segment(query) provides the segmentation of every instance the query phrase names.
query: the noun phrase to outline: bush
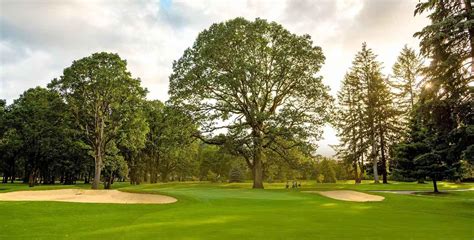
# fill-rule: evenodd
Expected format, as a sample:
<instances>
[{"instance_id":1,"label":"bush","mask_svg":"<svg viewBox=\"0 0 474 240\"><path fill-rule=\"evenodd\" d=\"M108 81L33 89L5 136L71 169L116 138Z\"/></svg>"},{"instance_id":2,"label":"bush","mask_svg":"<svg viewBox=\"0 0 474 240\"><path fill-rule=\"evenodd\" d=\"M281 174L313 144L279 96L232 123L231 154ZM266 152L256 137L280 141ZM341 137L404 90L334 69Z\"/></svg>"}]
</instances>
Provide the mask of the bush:
<instances>
[{"instance_id":1,"label":"bush","mask_svg":"<svg viewBox=\"0 0 474 240\"><path fill-rule=\"evenodd\" d=\"M208 171L207 178L208 181L215 182L219 182L220 178L217 174L212 171Z\"/></svg>"},{"instance_id":2,"label":"bush","mask_svg":"<svg viewBox=\"0 0 474 240\"><path fill-rule=\"evenodd\" d=\"M330 162L330 160L322 160L320 164L320 174L324 176L322 180L323 183L336 183L337 180L336 175L334 168L334 162Z\"/></svg>"},{"instance_id":3,"label":"bush","mask_svg":"<svg viewBox=\"0 0 474 240\"><path fill-rule=\"evenodd\" d=\"M240 169L236 167L235 167L231 169L229 175L229 181L230 183L235 182L242 182L243 180L243 175Z\"/></svg>"}]
</instances>

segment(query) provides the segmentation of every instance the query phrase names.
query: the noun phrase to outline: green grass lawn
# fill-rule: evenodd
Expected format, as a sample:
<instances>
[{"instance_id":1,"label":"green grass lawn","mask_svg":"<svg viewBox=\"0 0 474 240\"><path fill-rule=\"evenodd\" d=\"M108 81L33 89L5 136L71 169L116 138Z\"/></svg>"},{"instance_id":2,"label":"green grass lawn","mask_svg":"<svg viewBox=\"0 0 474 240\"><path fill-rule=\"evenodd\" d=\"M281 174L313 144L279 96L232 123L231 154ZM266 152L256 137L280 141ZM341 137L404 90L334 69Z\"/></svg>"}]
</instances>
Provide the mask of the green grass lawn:
<instances>
[{"instance_id":1,"label":"green grass lawn","mask_svg":"<svg viewBox=\"0 0 474 240\"><path fill-rule=\"evenodd\" d=\"M405 239L474 239L474 191L452 192L435 196L429 195L402 195L390 193L374 193L385 196L385 200L381 202L358 203L335 200L315 194L300 192L306 190L352 189L361 191L378 190L432 190L431 184L393 183L387 185L366 183L358 185L347 182L341 182L337 184L318 184L305 182L301 190L285 190L283 184L266 184L266 190L251 190L251 183L228 184L192 183L190 182L131 186L125 183L116 183L113 187L125 191L155 193L160 193L176 197L179 201L173 204L163 205L130 205L50 202L0 202L0 239L193 239ZM27 186L20 184L1 184L0 192L27 190ZM440 183L440 190L466 188L474 188L474 184L462 184ZM32 190L71 188L71 186L58 186L38 186ZM89 185L75 185L79 188L89 188Z\"/></svg>"}]
</instances>

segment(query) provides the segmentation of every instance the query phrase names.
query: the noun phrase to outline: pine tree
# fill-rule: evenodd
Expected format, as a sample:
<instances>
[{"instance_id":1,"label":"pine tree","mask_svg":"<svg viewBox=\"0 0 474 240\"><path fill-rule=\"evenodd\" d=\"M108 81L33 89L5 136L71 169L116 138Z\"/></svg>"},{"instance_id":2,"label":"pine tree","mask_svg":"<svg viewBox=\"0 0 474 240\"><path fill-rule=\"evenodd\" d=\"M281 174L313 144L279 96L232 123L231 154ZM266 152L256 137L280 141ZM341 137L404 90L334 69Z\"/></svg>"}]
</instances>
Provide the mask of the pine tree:
<instances>
[{"instance_id":1,"label":"pine tree","mask_svg":"<svg viewBox=\"0 0 474 240\"><path fill-rule=\"evenodd\" d=\"M400 117L403 112L398 109L394 101L394 95L390 90L388 82L388 78L384 81L379 83L377 92L378 94L378 100L379 106L376 112L377 129L378 133L378 142L379 154L383 179L383 183L388 183L387 175L389 171L388 167L389 157L390 148L396 143L398 143L401 130L403 125L399 121Z\"/></svg>"},{"instance_id":2,"label":"pine tree","mask_svg":"<svg viewBox=\"0 0 474 240\"><path fill-rule=\"evenodd\" d=\"M380 94L378 90L382 84L383 80L381 70L381 63L376 60L376 55L367 47L366 43L362 43L362 49L356 56L351 70L356 78L358 78L364 90L363 100L365 108L363 111L366 116L364 116L367 140L370 147L370 152L369 157L373 165L374 182L377 183L379 182L378 170L377 165L378 165L377 142L377 116L381 109L379 98Z\"/></svg>"},{"instance_id":3,"label":"pine tree","mask_svg":"<svg viewBox=\"0 0 474 240\"><path fill-rule=\"evenodd\" d=\"M360 87L359 79L347 72L343 80L341 89L338 93L338 108L336 114L336 127L338 130L338 136L341 142L337 147L336 145L337 155L353 167L355 183L361 183L362 176L364 171L363 162L364 153L367 151L366 142L363 137L364 133L364 122L363 113L361 110L363 104L362 97L362 90Z\"/></svg>"},{"instance_id":4,"label":"pine tree","mask_svg":"<svg viewBox=\"0 0 474 240\"><path fill-rule=\"evenodd\" d=\"M356 183L361 181L360 180L365 155L371 160L373 169L374 181L378 183L378 163L381 163L381 170L383 177L383 183L387 182L388 151L395 138L395 133L399 131L397 120L399 112L395 107L393 101L393 97L387 80L382 76L381 69L381 63L376 60L376 55L363 43L361 51L357 53L350 72L346 74L342 87L338 95L339 104L338 108L336 125L341 142L337 149L338 155L347 162L352 164L355 172Z\"/></svg>"},{"instance_id":5,"label":"pine tree","mask_svg":"<svg viewBox=\"0 0 474 240\"><path fill-rule=\"evenodd\" d=\"M390 84L394 89L396 99L394 100L399 108L403 113L403 119L402 117L403 125L405 126L409 126L409 122L410 114L413 110L415 104L418 99L419 91L419 86L422 75L423 62L421 57L416 53L414 49L410 48L405 45L392 68L393 75L394 79L391 80ZM405 131L409 131L407 127Z\"/></svg>"},{"instance_id":6,"label":"pine tree","mask_svg":"<svg viewBox=\"0 0 474 240\"><path fill-rule=\"evenodd\" d=\"M237 182L242 182L243 180L243 175L240 169L241 168L236 167L232 167L229 174L229 181L230 183Z\"/></svg>"},{"instance_id":7,"label":"pine tree","mask_svg":"<svg viewBox=\"0 0 474 240\"><path fill-rule=\"evenodd\" d=\"M420 97L420 110L424 125L430 131L429 142L433 145L433 149L445 162L454 173L444 177L454 178L458 177L463 152L470 146L474 144L474 137L471 129L474 129L474 111L472 111L474 103L473 95L474 65L474 14L471 0L462 1L431 1L418 3L415 14L429 11L430 24L414 35L420 38L421 53L432 61L423 71L426 78L425 85Z\"/></svg>"},{"instance_id":8,"label":"pine tree","mask_svg":"<svg viewBox=\"0 0 474 240\"><path fill-rule=\"evenodd\" d=\"M424 87L421 92L416 113L413 119L417 121L417 128L411 130L411 135L416 135L400 145L394 155L397 160L397 168L399 172L404 173L414 172L421 177L430 177L433 182L434 191L438 192L436 181L446 179L459 178L461 158L465 157L474 142L474 118L472 108L474 103L472 95L472 85L474 69L474 17L471 0L462 1L428 1L418 3L414 14L430 12L428 16L432 23L414 35L420 38L421 54L432 61L423 71L425 78ZM419 146L423 146L423 151L419 151Z\"/></svg>"}]
</instances>

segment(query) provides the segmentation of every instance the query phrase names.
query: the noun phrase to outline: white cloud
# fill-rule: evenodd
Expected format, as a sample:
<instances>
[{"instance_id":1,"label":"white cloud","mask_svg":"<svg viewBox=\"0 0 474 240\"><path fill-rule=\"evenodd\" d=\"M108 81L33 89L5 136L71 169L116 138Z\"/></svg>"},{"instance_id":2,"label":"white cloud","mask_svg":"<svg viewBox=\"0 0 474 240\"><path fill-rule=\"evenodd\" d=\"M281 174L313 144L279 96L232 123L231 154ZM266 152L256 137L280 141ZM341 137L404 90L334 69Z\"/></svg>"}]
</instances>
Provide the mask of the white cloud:
<instances>
[{"instance_id":1,"label":"white cloud","mask_svg":"<svg viewBox=\"0 0 474 240\"><path fill-rule=\"evenodd\" d=\"M104 0L99 1L59 0L31 1L0 0L0 98L6 98L10 103L29 87L44 86L53 78L60 76L64 68L71 65L72 61L99 51L115 52L128 61L129 68L135 77L140 77L150 92L147 98L167 100L168 79L173 61L179 58L187 47L191 46L198 33L214 23L242 16L248 19L259 17L278 22L291 31L300 34L310 34L315 44L321 46L326 57L326 62L321 71L325 83L331 87L333 95L339 89L340 81L350 65L353 57L364 40L379 56L379 60L385 63L385 72L389 72L397 54L405 43L415 47L418 43L411 35L427 23L426 19L413 17L413 11L416 1L382 0L378 1L362 0L313 1L307 0L215 0L207 1L203 0L173 1L169 3L151 0L124 1ZM334 130L326 126L319 152L330 156L334 151L327 145L337 143Z\"/></svg>"}]
</instances>

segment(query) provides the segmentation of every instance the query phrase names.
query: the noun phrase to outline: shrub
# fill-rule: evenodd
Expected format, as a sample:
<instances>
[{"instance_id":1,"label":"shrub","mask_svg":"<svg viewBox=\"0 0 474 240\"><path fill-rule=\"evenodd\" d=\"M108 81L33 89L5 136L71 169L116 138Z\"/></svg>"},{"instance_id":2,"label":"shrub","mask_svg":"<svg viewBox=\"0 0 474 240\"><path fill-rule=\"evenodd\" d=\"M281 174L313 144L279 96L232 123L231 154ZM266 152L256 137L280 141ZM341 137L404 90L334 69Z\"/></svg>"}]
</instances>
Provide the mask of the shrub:
<instances>
[{"instance_id":1,"label":"shrub","mask_svg":"<svg viewBox=\"0 0 474 240\"><path fill-rule=\"evenodd\" d=\"M231 169L229 175L229 181L230 183L235 182L242 182L243 180L243 175L240 169L236 167L235 167Z\"/></svg>"}]
</instances>

